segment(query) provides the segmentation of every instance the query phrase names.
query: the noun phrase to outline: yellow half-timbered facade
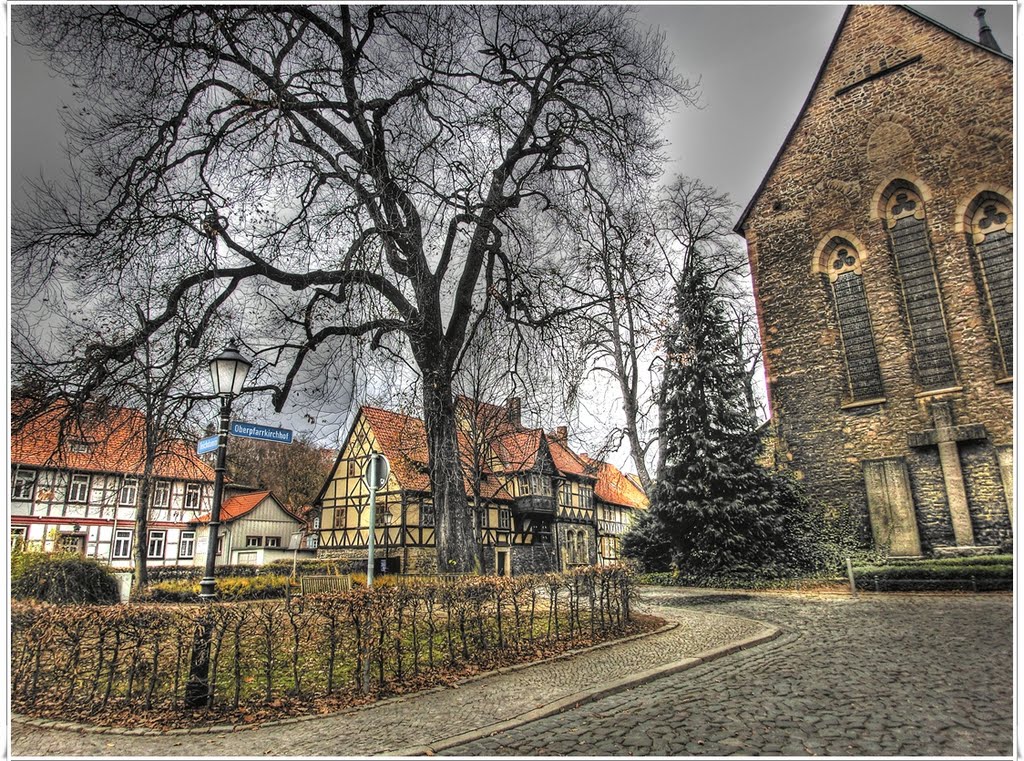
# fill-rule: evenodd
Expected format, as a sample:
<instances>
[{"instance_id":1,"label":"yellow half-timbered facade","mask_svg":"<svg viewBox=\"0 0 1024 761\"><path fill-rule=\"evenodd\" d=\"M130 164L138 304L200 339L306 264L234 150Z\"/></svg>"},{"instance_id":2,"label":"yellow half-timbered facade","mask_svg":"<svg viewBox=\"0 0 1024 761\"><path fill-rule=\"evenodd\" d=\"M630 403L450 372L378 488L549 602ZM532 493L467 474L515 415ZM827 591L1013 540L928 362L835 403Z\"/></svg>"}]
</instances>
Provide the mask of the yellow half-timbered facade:
<instances>
[{"instance_id":1,"label":"yellow half-timbered facade","mask_svg":"<svg viewBox=\"0 0 1024 761\"><path fill-rule=\"evenodd\" d=\"M459 417L459 442L466 492L475 515L480 540L480 571L505 575L563 570L576 566L615 562L618 558L617 536L628 524L634 511L647 508L643 491L611 465L572 452L565 427L549 433L521 425L518 400L512 399L503 407L460 397L456 405ZM436 571L433 504L430 491L425 429L421 419L365 405L360 409L316 504L320 512L318 556L366 561L369 525L369 492L363 477L371 453L383 453L392 465L387 483L376 493L375 560L377 571L430 574Z\"/></svg>"}]
</instances>

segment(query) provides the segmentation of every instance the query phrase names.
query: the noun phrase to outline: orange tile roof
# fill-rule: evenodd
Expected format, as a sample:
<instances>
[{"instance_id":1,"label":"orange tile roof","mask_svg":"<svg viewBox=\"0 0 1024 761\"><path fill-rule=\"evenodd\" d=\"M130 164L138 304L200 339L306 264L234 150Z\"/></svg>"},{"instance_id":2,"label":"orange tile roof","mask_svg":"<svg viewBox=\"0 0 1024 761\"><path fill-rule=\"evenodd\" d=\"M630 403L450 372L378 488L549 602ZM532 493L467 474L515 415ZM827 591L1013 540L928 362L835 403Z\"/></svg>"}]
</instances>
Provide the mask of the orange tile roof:
<instances>
[{"instance_id":1,"label":"orange tile roof","mask_svg":"<svg viewBox=\"0 0 1024 761\"><path fill-rule=\"evenodd\" d=\"M254 509L265 499L273 494L268 490L241 494L225 499L221 505L220 518L222 522L228 522L240 518ZM207 523L210 519L210 513L198 516L197 521L201 523ZM299 519L278 502L279 506L288 514Z\"/></svg>"},{"instance_id":2,"label":"orange tile roof","mask_svg":"<svg viewBox=\"0 0 1024 761\"><path fill-rule=\"evenodd\" d=\"M360 411L370 425L379 446L391 465L392 472L401 487L408 490L425 492L430 490L428 466L429 458L427 447L425 427L421 420L410 416L364 405ZM481 496L488 499L511 500L511 496L504 488L500 479L484 467L483 472L485 477L480 484ZM473 460L473 447L468 437L459 431L458 438L461 459L466 471ZM471 483L466 479L465 486L467 494L473 493Z\"/></svg>"},{"instance_id":3,"label":"orange tile roof","mask_svg":"<svg viewBox=\"0 0 1024 761\"><path fill-rule=\"evenodd\" d=\"M567 445L548 436L540 429L513 428L493 441L492 448L509 473L529 470L535 466L542 445L546 443L556 467L562 474L596 479L595 497L604 502L634 508L647 508L648 501L643 491L634 480L609 463L574 453ZM391 464L393 473L403 489L425 492L430 490L425 427L421 419L377 408L363 406L360 411L370 425L381 449ZM502 484L508 478L484 468L485 480L481 485L483 498L511 501L511 496ZM464 467L471 463L473 450L469 438L460 430L457 438ZM505 415L505 408L481 403L476 409L492 408L495 415ZM457 401L464 405L472 401L459 396ZM465 480L467 494L471 493L471 484Z\"/></svg>"},{"instance_id":4,"label":"orange tile roof","mask_svg":"<svg viewBox=\"0 0 1024 761\"><path fill-rule=\"evenodd\" d=\"M68 407L64 404L57 404L11 435L11 464L42 468L51 467L65 470L142 475L144 463L145 420L143 412L137 409L114 407L101 409L95 405L88 405L82 420L64 420ZM214 470L199 458L193 446L180 439L173 439L164 443L156 458L154 475L161 478L202 481L213 481ZM69 444L75 440L87 443L88 452L72 452Z\"/></svg>"},{"instance_id":5,"label":"orange tile roof","mask_svg":"<svg viewBox=\"0 0 1024 761\"><path fill-rule=\"evenodd\" d=\"M581 458L596 470L597 482L595 486L595 499L608 503L633 508L647 508L648 500L645 494L632 479L624 474L616 467L610 463L593 459L584 454Z\"/></svg>"},{"instance_id":6,"label":"orange tile roof","mask_svg":"<svg viewBox=\"0 0 1024 761\"><path fill-rule=\"evenodd\" d=\"M594 472L583 460L564 444L549 438L549 448L556 467L563 475L568 474L593 478L597 477Z\"/></svg>"},{"instance_id":7,"label":"orange tile roof","mask_svg":"<svg viewBox=\"0 0 1024 761\"><path fill-rule=\"evenodd\" d=\"M529 470L533 468L536 462L541 443L542 430L538 429L522 430L500 436L494 444L494 448L506 469L512 471Z\"/></svg>"}]
</instances>

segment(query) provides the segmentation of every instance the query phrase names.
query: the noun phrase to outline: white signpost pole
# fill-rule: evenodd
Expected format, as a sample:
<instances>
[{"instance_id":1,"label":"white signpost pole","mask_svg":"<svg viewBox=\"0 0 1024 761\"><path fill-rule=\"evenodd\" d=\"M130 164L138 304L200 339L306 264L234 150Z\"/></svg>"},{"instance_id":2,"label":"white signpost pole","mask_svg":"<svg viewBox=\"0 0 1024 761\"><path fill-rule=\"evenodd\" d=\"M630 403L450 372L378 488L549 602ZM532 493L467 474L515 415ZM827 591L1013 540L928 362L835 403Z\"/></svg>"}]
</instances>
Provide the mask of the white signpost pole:
<instances>
[{"instance_id":1,"label":"white signpost pole","mask_svg":"<svg viewBox=\"0 0 1024 761\"><path fill-rule=\"evenodd\" d=\"M378 456L375 452L370 457L367 473L367 483L369 490L369 515L368 548L367 575L366 585L368 589L372 589L374 582L374 557L375 543L377 474Z\"/></svg>"}]
</instances>

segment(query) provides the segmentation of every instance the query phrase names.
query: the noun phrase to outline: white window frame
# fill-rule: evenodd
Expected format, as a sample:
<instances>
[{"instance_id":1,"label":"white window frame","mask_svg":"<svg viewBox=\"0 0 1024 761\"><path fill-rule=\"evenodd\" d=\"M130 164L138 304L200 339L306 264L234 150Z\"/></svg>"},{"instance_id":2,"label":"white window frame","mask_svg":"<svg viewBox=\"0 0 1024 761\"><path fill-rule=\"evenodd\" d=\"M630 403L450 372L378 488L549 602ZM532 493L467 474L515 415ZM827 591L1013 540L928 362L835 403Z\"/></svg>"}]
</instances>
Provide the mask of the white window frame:
<instances>
[{"instance_id":1,"label":"white window frame","mask_svg":"<svg viewBox=\"0 0 1024 761\"><path fill-rule=\"evenodd\" d=\"M148 532L147 543L147 559L163 559L166 551L166 530L152 530ZM154 543L158 548L159 552L154 552Z\"/></svg>"},{"instance_id":2,"label":"white window frame","mask_svg":"<svg viewBox=\"0 0 1024 761\"><path fill-rule=\"evenodd\" d=\"M159 480L154 483L151 501L154 508L166 508L170 506L171 488L171 482L164 480Z\"/></svg>"},{"instance_id":3,"label":"white window frame","mask_svg":"<svg viewBox=\"0 0 1024 761\"><path fill-rule=\"evenodd\" d=\"M27 527L23 526L12 526L10 530L10 548L12 552L16 551L19 547L24 548L27 544Z\"/></svg>"},{"instance_id":4,"label":"white window frame","mask_svg":"<svg viewBox=\"0 0 1024 761\"><path fill-rule=\"evenodd\" d=\"M531 477L529 475L525 475L520 478L520 495L527 496L531 494L531 488L530 481Z\"/></svg>"},{"instance_id":5,"label":"white window frame","mask_svg":"<svg viewBox=\"0 0 1024 761\"><path fill-rule=\"evenodd\" d=\"M16 468L12 478L12 487L11 496L12 500L23 501L32 501L34 497L34 493L38 474L37 470L29 469Z\"/></svg>"},{"instance_id":6,"label":"white window frame","mask_svg":"<svg viewBox=\"0 0 1024 761\"><path fill-rule=\"evenodd\" d=\"M281 536L264 536L264 542L263 546L267 548L281 548Z\"/></svg>"},{"instance_id":7,"label":"white window frame","mask_svg":"<svg viewBox=\"0 0 1024 761\"><path fill-rule=\"evenodd\" d=\"M183 559L189 559L194 557L195 551L196 531L182 531L179 536L178 551L178 558Z\"/></svg>"},{"instance_id":8,"label":"white window frame","mask_svg":"<svg viewBox=\"0 0 1024 761\"><path fill-rule=\"evenodd\" d=\"M247 535L246 538L245 548L257 548L263 546L263 537L258 535Z\"/></svg>"},{"instance_id":9,"label":"white window frame","mask_svg":"<svg viewBox=\"0 0 1024 761\"><path fill-rule=\"evenodd\" d=\"M498 529L511 530L511 510L503 508L498 509Z\"/></svg>"},{"instance_id":10,"label":"white window frame","mask_svg":"<svg viewBox=\"0 0 1024 761\"><path fill-rule=\"evenodd\" d=\"M69 482L66 501L69 503L82 504L88 503L90 490L90 478L88 474L77 473L73 473Z\"/></svg>"},{"instance_id":11,"label":"white window frame","mask_svg":"<svg viewBox=\"0 0 1024 761\"><path fill-rule=\"evenodd\" d=\"M68 448L71 453L80 454L87 454L92 450L89 442L83 439L70 439Z\"/></svg>"},{"instance_id":12,"label":"white window frame","mask_svg":"<svg viewBox=\"0 0 1024 761\"><path fill-rule=\"evenodd\" d=\"M127 529L115 529L111 559L130 559L131 555L134 531ZM119 546L124 545L124 551L119 554Z\"/></svg>"},{"instance_id":13,"label":"white window frame","mask_svg":"<svg viewBox=\"0 0 1024 761\"><path fill-rule=\"evenodd\" d=\"M122 481L121 488L119 491L118 504L122 506L135 506L138 499L139 479L135 478L125 477Z\"/></svg>"},{"instance_id":14,"label":"white window frame","mask_svg":"<svg viewBox=\"0 0 1024 761\"><path fill-rule=\"evenodd\" d=\"M184 501L184 508L194 510L199 508L201 500L201 485L197 483L187 483L185 486Z\"/></svg>"}]
</instances>

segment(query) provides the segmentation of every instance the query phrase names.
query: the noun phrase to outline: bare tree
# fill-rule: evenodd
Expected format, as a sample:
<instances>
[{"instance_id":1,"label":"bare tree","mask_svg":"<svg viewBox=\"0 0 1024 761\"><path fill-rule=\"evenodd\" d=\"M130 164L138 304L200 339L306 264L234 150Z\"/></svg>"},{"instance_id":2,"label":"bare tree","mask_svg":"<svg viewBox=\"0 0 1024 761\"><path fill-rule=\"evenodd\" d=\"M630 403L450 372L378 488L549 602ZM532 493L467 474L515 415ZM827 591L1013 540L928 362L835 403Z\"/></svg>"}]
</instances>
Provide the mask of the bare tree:
<instances>
[{"instance_id":1,"label":"bare tree","mask_svg":"<svg viewBox=\"0 0 1024 761\"><path fill-rule=\"evenodd\" d=\"M234 304L252 351L280 372L272 386L275 408L282 409L309 355L356 336L376 347L407 345L421 377L440 565L468 569L475 541L458 458L452 386L455 364L470 328L474 302L485 290L496 294L510 314L536 310L521 285L548 264L542 238L523 232L545 218L551 197L580 193L596 167L624 176L655 172L658 118L685 87L670 74L661 36L639 29L627 8L608 6L208 6L18 7L14 16L22 38L49 55L50 64L93 96L71 124L78 171L72 193L35 204L45 218L19 219L15 235L18 264L31 272L74 271L93 287L105 287L140 245L184 238L183 254L163 275L164 307L130 336L110 337L90 350L96 366L122 359L180 318L183 298L192 293L204 304L199 321Z\"/></svg>"},{"instance_id":2,"label":"bare tree","mask_svg":"<svg viewBox=\"0 0 1024 761\"><path fill-rule=\"evenodd\" d=\"M633 184L617 188L607 195L596 193L586 213L576 218L582 224L579 280L578 291L592 299L593 305L582 319L576 320L575 331L587 353L587 368L603 377L610 377L618 392L624 421L621 429L612 429L599 455L617 448L625 436L635 469L644 490L649 492L653 485L646 457L656 438L648 418L654 401L651 392L654 379L648 368L654 357L671 298L669 264L660 257L654 239L656 230L651 215L651 187Z\"/></svg>"}]
</instances>

